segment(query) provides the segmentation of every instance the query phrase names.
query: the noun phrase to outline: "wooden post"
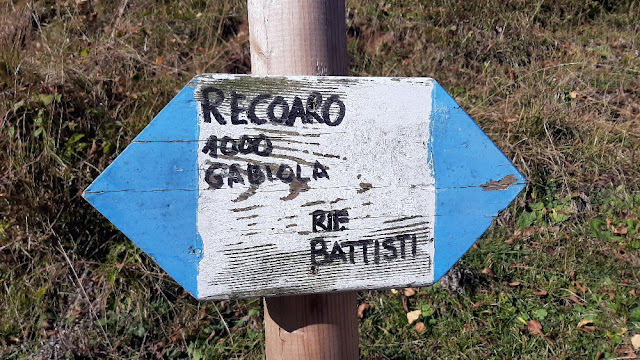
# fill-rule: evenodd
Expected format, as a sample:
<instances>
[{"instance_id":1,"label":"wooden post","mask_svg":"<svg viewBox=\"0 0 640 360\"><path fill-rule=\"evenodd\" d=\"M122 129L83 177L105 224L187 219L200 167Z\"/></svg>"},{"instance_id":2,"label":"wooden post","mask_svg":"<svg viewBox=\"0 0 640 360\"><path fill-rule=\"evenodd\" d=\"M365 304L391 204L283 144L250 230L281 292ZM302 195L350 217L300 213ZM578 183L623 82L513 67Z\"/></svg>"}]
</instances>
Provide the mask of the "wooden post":
<instances>
[{"instance_id":1,"label":"wooden post","mask_svg":"<svg viewBox=\"0 0 640 360\"><path fill-rule=\"evenodd\" d=\"M265 351L267 359L358 359L358 324L356 314L356 292L342 292L308 295L288 296L265 298L265 326L266 340Z\"/></svg>"},{"instance_id":2,"label":"wooden post","mask_svg":"<svg viewBox=\"0 0 640 360\"><path fill-rule=\"evenodd\" d=\"M348 71L346 40L345 0L248 0L248 12L250 36L251 65L253 74L276 75L347 75ZM358 359L358 324L356 315L357 297L356 292L333 293L265 298L266 359Z\"/></svg>"},{"instance_id":3,"label":"wooden post","mask_svg":"<svg viewBox=\"0 0 640 360\"><path fill-rule=\"evenodd\" d=\"M348 75L348 67L346 41L345 0L248 0L248 13L250 36L251 66L253 74L268 75Z\"/></svg>"}]
</instances>

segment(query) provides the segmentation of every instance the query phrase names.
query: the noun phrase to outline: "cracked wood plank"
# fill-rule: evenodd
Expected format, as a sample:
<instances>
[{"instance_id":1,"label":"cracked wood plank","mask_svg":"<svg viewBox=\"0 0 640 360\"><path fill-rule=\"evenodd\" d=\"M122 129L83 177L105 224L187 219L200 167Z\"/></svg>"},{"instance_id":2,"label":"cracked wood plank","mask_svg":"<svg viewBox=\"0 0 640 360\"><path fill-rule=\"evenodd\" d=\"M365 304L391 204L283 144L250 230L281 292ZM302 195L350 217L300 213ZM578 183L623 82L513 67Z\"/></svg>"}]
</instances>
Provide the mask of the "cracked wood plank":
<instances>
[{"instance_id":1,"label":"cracked wood plank","mask_svg":"<svg viewBox=\"0 0 640 360\"><path fill-rule=\"evenodd\" d=\"M429 283L433 281L432 259L433 253L434 181L428 161L428 151L431 79L404 81L290 77L280 81L271 81L273 87L254 85L253 78L235 77L222 78L202 76L195 81L195 96L199 103L199 191L198 229L203 241L203 257L200 262L198 288L200 296L240 296L244 294L274 295L282 291L298 293L357 289ZM230 219L226 209L237 209L239 203L251 208L252 218ZM243 239L243 246L233 248L243 256L235 256L225 244ZM388 228L384 221L398 221L397 230L379 233ZM418 227L410 220L417 216L426 218ZM399 93L415 93L414 97L398 98ZM257 244L276 244L267 249ZM286 216L290 221L279 221Z\"/></svg>"}]
</instances>

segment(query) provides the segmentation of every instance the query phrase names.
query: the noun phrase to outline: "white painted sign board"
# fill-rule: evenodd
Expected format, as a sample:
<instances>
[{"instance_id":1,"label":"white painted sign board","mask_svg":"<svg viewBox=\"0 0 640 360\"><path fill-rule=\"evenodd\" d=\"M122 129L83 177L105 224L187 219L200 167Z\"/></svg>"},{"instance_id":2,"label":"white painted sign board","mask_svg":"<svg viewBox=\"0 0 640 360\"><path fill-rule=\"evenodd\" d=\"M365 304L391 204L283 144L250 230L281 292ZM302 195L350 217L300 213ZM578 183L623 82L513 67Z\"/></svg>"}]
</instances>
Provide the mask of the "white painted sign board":
<instances>
[{"instance_id":1,"label":"white painted sign board","mask_svg":"<svg viewBox=\"0 0 640 360\"><path fill-rule=\"evenodd\" d=\"M281 77L205 74L194 78L94 183L85 192L85 197L198 299L212 299L427 285L437 281L490 225L491 219L513 199L524 185L524 178L438 84L430 78L368 78L295 76Z\"/></svg>"}]
</instances>

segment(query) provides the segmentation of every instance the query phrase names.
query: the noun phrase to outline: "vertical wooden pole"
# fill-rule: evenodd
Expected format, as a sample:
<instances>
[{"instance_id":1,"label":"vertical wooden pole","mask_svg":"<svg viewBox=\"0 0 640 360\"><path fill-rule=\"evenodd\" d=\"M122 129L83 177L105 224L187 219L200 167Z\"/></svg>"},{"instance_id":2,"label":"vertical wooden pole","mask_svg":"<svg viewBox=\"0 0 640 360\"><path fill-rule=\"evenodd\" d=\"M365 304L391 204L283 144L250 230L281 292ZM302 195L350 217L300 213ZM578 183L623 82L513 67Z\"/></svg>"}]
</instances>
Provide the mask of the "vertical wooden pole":
<instances>
[{"instance_id":1,"label":"vertical wooden pole","mask_svg":"<svg viewBox=\"0 0 640 360\"><path fill-rule=\"evenodd\" d=\"M346 40L345 0L248 0L251 64L253 74L289 75L347 75L348 71ZM357 297L355 292L332 293L265 298L266 359L358 359L358 324L356 315Z\"/></svg>"},{"instance_id":2,"label":"vertical wooden pole","mask_svg":"<svg viewBox=\"0 0 640 360\"><path fill-rule=\"evenodd\" d=\"M356 305L357 297L355 292L343 292L341 293L332 293L265 298L265 352L267 360L286 359L316 360L323 359L358 359L358 324L356 314Z\"/></svg>"},{"instance_id":3,"label":"vertical wooden pole","mask_svg":"<svg viewBox=\"0 0 640 360\"><path fill-rule=\"evenodd\" d=\"M248 12L252 74L293 75L348 75L346 39L345 0L248 0Z\"/></svg>"}]
</instances>

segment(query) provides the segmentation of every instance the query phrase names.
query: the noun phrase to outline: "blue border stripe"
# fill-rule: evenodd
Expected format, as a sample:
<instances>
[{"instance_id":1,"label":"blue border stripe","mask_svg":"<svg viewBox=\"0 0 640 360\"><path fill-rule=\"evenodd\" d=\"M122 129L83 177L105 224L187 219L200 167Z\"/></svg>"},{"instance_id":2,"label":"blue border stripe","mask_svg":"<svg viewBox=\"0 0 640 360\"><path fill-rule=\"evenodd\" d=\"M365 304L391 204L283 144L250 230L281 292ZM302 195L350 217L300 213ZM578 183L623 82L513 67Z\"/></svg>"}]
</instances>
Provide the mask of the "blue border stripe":
<instances>
[{"instance_id":1,"label":"blue border stripe","mask_svg":"<svg viewBox=\"0 0 640 360\"><path fill-rule=\"evenodd\" d=\"M197 140L199 135L199 123L193 87L187 86L171 101L121 154L94 182L85 192L84 197L128 237L155 260L174 279L196 298L198 294L197 287L198 266L202 255L202 241L197 229L196 220L198 204L198 166L197 161L198 141L170 142L170 140Z\"/></svg>"}]
</instances>

